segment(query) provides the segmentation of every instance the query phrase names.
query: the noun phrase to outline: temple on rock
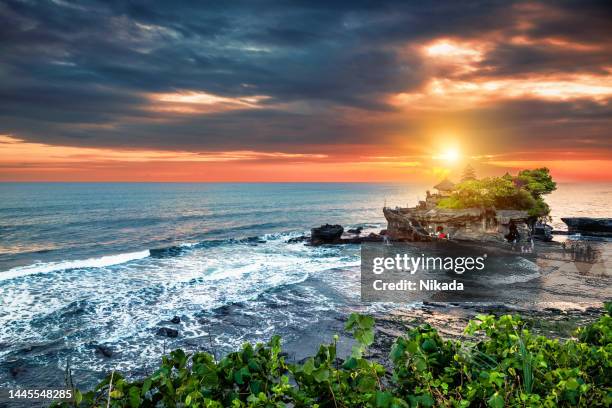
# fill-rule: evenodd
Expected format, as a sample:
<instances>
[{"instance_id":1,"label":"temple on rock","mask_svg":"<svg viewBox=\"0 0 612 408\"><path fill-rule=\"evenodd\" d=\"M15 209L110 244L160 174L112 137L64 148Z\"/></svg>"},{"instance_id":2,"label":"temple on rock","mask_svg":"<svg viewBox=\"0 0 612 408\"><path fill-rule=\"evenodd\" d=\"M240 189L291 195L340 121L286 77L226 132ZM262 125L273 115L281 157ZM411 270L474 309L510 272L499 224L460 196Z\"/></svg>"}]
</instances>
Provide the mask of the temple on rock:
<instances>
[{"instance_id":1,"label":"temple on rock","mask_svg":"<svg viewBox=\"0 0 612 408\"><path fill-rule=\"evenodd\" d=\"M436 207L439 200L446 197L450 196L454 190L455 184L451 182L451 181L446 178L437 184L433 188L438 192L432 194L428 189L426 192L426 201L419 201L418 207L422 209L432 209Z\"/></svg>"},{"instance_id":2,"label":"temple on rock","mask_svg":"<svg viewBox=\"0 0 612 408\"><path fill-rule=\"evenodd\" d=\"M434 239L439 236L456 240L483 241L493 241L502 242L510 240L522 241L529 237L529 228L527 224L528 212L516 210L497 210L493 207L485 208L480 207L457 209L438 208L437 204L441 198L449 197L453 192L456 185L446 178L433 187L438 192L434 193L427 191L425 200L419 202L417 206L406 208L384 208L383 213L388 223L387 230L387 235L391 240L408 241L426 241Z\"/></svg>"}]
</instances>

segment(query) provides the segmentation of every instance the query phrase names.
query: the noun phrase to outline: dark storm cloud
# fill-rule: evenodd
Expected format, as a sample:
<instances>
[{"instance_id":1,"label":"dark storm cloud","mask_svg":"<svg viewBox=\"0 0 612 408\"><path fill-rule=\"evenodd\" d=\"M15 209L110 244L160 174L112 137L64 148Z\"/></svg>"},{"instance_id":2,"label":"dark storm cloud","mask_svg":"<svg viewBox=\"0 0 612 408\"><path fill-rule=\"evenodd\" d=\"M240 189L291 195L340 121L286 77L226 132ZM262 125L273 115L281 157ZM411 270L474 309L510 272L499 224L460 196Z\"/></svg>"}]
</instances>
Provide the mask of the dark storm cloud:
<instances>
[{"instance_id":1,"label":"dark storm cloud","mask_svg":"<svg viewBox=\"0 0 612 408\"><path fill-rule=\"evenodd\" d=\"M518 45L501 42L481 63L491 76L546 72L588 72L601 74L610 61L609 6L604 2L546 3L538 9L523 11L506 1L431 2L328 1L148 2L95 1L77 2L58 0L42 2L3 1L0 5L0 132L29 140L55 144L99 146L158 147L180 149L250 149L299 151L303 145L361 143L377 143L378 133L400 125L397 121L372 124L356 123L340 113L348 109L361 111L363 115L391 115L394 108L386 103L385 95L419 89L431 76L421 56L410 46L441 37L486 39L494 34L503 37L513 36L523 18L529 20L528 34L535 39L555 36L599 47L592 51L559 49L536 45ZM150 94L178 91L203 92L225 97L268 96L259 109L189 115L151 110ZM568 101L568 110L554 111L556 105L540 102L553 110L541 113L574 123L600 112L600 105ZM518 112L531 109L528 101L518 102Z\"/></svg>"}]
</instances>

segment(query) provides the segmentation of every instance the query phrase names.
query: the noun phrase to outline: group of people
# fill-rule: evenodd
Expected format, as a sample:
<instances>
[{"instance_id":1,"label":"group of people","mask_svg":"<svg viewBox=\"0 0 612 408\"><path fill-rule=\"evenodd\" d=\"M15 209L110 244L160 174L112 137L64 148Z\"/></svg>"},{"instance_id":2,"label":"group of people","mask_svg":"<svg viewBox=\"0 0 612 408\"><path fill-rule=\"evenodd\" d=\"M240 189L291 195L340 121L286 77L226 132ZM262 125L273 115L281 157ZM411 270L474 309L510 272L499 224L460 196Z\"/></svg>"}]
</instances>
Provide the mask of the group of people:
<instances>
[{"instance_id":1,"label":"group of people","mask_svg":"<svg viewBox=\"0 0 612 408\"><path fill-rule=\"evenodd\" d=\"M521 236L515 223L511 220L509 227L509 233L504 236L508 242L512 244L512 249L514 250L519 242L520 242ZM533 237L530 236L528 242L520 245L520 249L521 253L533 253L535 245L534 244ZM450 240L450 234L444 231L444 228L441 226L437 226L435 233L432 233L432 235L439 239L445 239Z\"/></svg>"},{"instance_id":2,"label":"group of people","mask_svg":"<svg viewBox=\"0 0 612 408\"><path fill-rule=\"evenodd\" d=\"M520 242L521 236L516 225L514 221L510 221L509 228L509 233L504 236L508 242L512 244L512 250L516 250L516 245ZM520 246L520 253L533 253L535 247L533 237L530 235L527 243L522 243Z\"/></svg>"},{"instance_id":3,"label":"group of people","mask_svg":"<svg viewBox=\"0 0 612 408\"><path fill-rule=\"evenodd\" d=\"M436 229L436 231L435 236L440 239L450 239L450 235L449 234L444 232L444 228L442 226L438 226Z\"/></svg>"}]
</instances>

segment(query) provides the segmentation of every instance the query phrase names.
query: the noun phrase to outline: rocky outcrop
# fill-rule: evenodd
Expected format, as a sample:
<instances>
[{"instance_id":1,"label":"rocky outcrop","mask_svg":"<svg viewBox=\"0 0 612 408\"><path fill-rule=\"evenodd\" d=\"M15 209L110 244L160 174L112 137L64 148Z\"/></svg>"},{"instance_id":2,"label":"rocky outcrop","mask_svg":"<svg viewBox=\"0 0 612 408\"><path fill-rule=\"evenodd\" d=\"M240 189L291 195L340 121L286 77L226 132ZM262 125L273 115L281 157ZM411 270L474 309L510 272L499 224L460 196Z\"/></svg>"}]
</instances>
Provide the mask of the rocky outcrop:
<instances>
[{"instance_id":1,"label":"rocky outcrop","mask_svg":"<svg viewBox=\"0 0 612 408\"><path fill-rule=\"evenodd\" d=\"M337 225L325 224L315 228L311 228L311 244L316 245L332 243L339 240L343 233L344 229L341 225Z\"/></svg>"},{"instance_id":2,"label":"rocky outcrop","mask_svg":"<svg viewBox=\"0 0 612 408\"><path fill-rule=\"evenodd\" d=\"M175 329L164 327L162 327L157 330L156 334L159 336L163 336L171 338L175 338L178 337L179 332Z\"/></svg>"},{"instance_id":3,"label":"rocky outcrop","mask_svg":"<svg viewBox=\"0 0 612 408\"><path fill-rule=\"evenodd\" d=\"M340 225L336 225L324 224L319 227L311 229L311 237L303 236L292 238L287 241L287 243L293 243L306 242L306 245L314 245L312 246L331 244L337 245L348 244L359 244L363 242L382 242L384 238L384 232L376 233L372 232L368 234L362 234L364 228L349 229L345 235L344 232L344 228Z\"/></svg>"},{"instance_id":4,"label":"rocky outcrop","mask_svg":"<svg viewBox=\"0 0 612 408\"><path fill-rule=\"evenodd\" d=\"M386 231L386 234L389 239L399 241L429 241L432 239L429 234L416 219L409 213L402 211L402 209L395 209L383 208L383 212L388 224Z\"/></svg>"},{"instance_id":5,"label":"rocky outcrop","mask_svg":"<svg viewBox=\"0 0 612 408\"><path fill-rule=\"evenodd\" d=\"M94 347L96 353L108 358L112 357L113 353L112 349L107 346L99 344L95 344Z\"/></svg>"},{"instance_id":6,"label":"rocky outcrop","mask_svg":"<svg viewBox=\"0 0 612 408\"><path fill-rule=\"evenodd\" d=\"M384 208L383 212L388 222L387 234L391 240L414 241L424 241L431 240L439 230L443 231L449 238L458 240L479 241L493 241L500 242L507 240L506 236L517 236L519 241L527 239L529 235L529 229L526 222L528 215L525 211L485 209L481 208L449 209L413 207L415 208L398 208L394 209Z\"/></svg>"},{"instance_id":7,"label":"rocky outcrop","mask_svg":"<svg viewBox=\"0 0 612 408\"><path fill-rule=\"evenodd\" d=\"M612 218L599 218L579 217L569 218L570 217L560 219L568 226L568 231L571 233L580 233L588 235L612 235Z\"/></svg>"}]
</instances>

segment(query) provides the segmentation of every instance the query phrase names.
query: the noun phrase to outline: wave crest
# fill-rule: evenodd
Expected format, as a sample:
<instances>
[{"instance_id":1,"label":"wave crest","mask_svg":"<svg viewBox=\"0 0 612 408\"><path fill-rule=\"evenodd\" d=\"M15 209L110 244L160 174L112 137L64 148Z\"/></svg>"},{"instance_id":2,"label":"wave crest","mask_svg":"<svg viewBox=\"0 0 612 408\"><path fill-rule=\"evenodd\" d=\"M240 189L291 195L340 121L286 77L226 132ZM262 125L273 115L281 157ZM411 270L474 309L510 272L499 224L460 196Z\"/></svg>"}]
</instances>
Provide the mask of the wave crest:
<instances>
[{"instance_id":1,"label":"wave crest","mask_svg":"<svg viewBox=\"0 0 612 408\"><path fill-rule=\"evenodd\" d=\"M48 273L65 270L87 268L107 267L145 258L150 256L150 250L143 251L104 256L96 258L92 258L81 260L61 261L57 262L37 263L31 265L13 268L7 271L0 273L0 281L8 280L30 275Z\"/></svg>"}]
</instances>

